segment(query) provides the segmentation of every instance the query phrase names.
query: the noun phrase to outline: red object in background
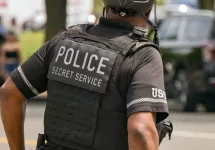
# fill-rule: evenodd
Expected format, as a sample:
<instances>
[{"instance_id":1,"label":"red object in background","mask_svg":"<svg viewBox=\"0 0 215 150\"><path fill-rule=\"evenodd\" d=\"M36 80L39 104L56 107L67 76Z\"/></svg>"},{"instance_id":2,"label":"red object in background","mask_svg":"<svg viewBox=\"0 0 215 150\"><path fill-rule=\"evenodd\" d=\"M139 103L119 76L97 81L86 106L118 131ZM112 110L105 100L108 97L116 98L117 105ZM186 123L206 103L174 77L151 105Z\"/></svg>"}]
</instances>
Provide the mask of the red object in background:
<instances>
[{"instance_id":1,"label":"red object in background","mask_svg":"<svg viewBox=\"0 0 215 150\"><path fill-rule=\"evenodd\" d=\"M7 1L1 1L0 3L0 7L7 7L8 5Z\"/></svg>"},{"instance_id":2,"label":"red object in background","mask_svg":"<svg viewBox=\"0 0 215 150\"><path fill-rule=\"evenodd\" d=\"M203 49L203 53L202 51L203 56L203 60L208 63L211 62L215 61L215 46L213 42L207 42L204 48Z\"/></svg>"}]
</instances>

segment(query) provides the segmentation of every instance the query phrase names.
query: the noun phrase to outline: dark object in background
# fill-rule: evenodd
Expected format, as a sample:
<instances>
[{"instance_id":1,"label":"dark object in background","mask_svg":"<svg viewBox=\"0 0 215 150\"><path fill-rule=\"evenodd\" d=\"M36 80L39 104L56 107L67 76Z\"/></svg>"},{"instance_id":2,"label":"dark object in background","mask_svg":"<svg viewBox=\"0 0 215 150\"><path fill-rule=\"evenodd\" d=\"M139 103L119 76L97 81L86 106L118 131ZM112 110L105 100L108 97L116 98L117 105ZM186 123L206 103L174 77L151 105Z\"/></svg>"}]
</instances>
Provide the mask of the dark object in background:
<instances>
[{"instance_id":1,"label":"dark object in background","mask_svg":"<svg viewBox=\"0 0 215 150\"><path fill-rule=\"evenodd\" d=\"M0 47L5 41L5 37L2 35L0 35Z\"/></svg>"},{"instance_id":2,"label":"dark object in background","mask_svg":"<svg viewBox=\"0 0 215 150\"><path fill-rule=\"evenodd\" d=\"M45 41L47 41L51 39L62 27L66 27L66 21L67 11L66 13L67 0L45 0L46 8L47 19L46 28L46 34Z\"/></svg>"},{"instance_id":3,"label":"dark object in background","mask_svg":"<svg viewBox=\"0 0 215 150\"><path fill-rule=\"evenodd\" d=\"M0 15L0 47L2 43L3 44L5 42L6 38L6 31L3 26L2 23L2 19Z\"/></svg>"},{"instance_id":4,"label":"dark object in background","mask_svg":"<svg viewBox=\"0 0 215 150\"><path fill-rule=\"evenodd\" d=\"M38 136L36 148L35 150L43 150L43 148L45 144L45 135L43 134L38 134Z\"/></svg>"},{"instance_id":5,"label":"dark object in background","mask_svg":"<svg viewBox=\"0 0 215 150\"><path fill-rule=\"evenodd\" d=\"M0 15L0 49L1 51L1 46L6 40L6 31L3 27L2 23L2 19ZM5 79L1 73L0 74L0 86L2 86L4 84L5 80ZM1 63L0 65L1 67Z\"/></svg>"},{"instance_id":6,"label":"dark object in background","mask_svg":"<svg viewBox=\"0 0 215 150\"><path fill-rule=\"evenodd\" d=\"M167 134L169 136L169 140L171 140L171 136L173 131L173 125L171 121L163 121L161 122L156 125L159 136L159 144L161 144L161 143L166 136Z\"/></svg>"},{"instance_id":7,"label":"dark object in background","mask_svg":"<svg viewBox=\"0 0 215 150\"><path fill-rule=\"evenodd\" d=\"M201 103L205 105L208 111L212 111L210 105L215 106L214 98L209 99L212 102L206 102L206 95L215 92L215 15L213 11L196 10L192 12L174 15L163 20L160 26L160 47L162 51L162 56L164 65L165 81L167 96L168 99L177 102L177 107L181 107L182 110L190 112L192 111L196 111L198 103Z\"/></svg>"},{"instance_id":8,"label":"dark object in background","mask_svg":"<svg viewBox=\"0 0 215 150\"><path fill-rule=\"evenodd\" d=\"M5 80L3 76L1 74L0 76L0 87L4 84Z\"/></svg>"}]
</instances>

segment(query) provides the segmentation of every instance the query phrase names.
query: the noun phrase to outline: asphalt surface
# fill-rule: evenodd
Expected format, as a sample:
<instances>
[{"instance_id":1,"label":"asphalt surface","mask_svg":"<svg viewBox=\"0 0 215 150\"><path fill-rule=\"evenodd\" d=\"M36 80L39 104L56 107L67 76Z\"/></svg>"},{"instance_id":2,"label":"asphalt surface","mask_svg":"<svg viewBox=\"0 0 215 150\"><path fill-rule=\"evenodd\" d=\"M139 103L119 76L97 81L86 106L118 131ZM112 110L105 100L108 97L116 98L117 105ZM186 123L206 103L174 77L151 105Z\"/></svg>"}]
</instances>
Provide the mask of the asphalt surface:
<instances>
[{"instance_id":1,"label":"asphalt surface","mask_svg":"<svg viewBox=\"0 0 215 150\"><path fill-rule=\"evenodd\" d=\"M198 113L190 114L177 113L171 112L170 118L174 124L174 131L172 136L172 140L170 141L166 138L160 147L160 150L215 150L215 114ZM36 142L37 135L39 132L43 132L43 120L44 104L28 104L27 110L27 114L25 124L26 147L27 150L34 150ZM2 125L0 122L0 150L9 150Z\"/></svg>"}]
</instances>

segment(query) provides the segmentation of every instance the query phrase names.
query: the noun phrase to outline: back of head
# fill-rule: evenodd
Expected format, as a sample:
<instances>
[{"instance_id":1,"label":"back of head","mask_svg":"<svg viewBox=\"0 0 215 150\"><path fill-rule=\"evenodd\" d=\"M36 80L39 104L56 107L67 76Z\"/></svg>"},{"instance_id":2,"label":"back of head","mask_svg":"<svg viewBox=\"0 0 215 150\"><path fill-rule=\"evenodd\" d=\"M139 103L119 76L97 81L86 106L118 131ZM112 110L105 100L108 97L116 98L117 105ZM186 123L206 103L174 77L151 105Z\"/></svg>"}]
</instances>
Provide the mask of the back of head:
<instances>
[{"instance_id":1,"label":"back of head","mask_svg":"<svg viewBox=\"0 0 215 150\"><path fill-rule=\"evenodd\" d=\"M155 7L156 5L156 0L103 0L105 7L106 8L110 8L114 14L115 14L122 17L131 16L138 16L142 18L149 26L153 28L155 32L154 37L154 43L158 45L159 45L157 29L157 25L153 23L149 19L146 15L152 8L155 3ZM156 9L154 10L156 11ZM156 12L155 13L156 16ZM156 17L155 18L156 20Z\"/></svg>"},{"instance_id":2,"label":"back of head","mask_svg":"<svg viewBox=\"0 0 215 150\"><path fill-rule=\"evenodd\" d=\"M114 8L119 10L129 12L127 13L131 12L135 12L138 13L145 14L150 10L156 1L157 0L103 0L105 6L107 7Z\"/></svg>"}]
</instances>

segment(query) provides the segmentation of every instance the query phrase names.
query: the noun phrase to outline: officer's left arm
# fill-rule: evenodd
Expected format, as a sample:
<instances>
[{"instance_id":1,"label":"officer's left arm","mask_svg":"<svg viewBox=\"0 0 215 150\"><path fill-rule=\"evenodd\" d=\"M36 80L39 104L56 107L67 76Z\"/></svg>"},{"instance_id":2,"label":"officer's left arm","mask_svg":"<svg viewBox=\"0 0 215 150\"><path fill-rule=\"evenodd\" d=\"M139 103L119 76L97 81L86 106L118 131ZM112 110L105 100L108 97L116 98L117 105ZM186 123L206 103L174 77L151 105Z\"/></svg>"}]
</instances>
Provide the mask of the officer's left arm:
<instances>
[{"instance_id":1,"label":"officer's left arm","mask_svg":"<svg viewBox=\"0 0 215 150\"><path fill-rule=\"evenodd\" d=\"M1 97L0 104L1 116L8 142L10 146L10 150L23 150L25 149L24 142L24 125L25 105L25 100L24 96L17 88L15 84L11 78L9 77L6 81L4 85L0 88Z\"/></svg>"},{"instance_id":2,"label":"officer's left arm","mask_svg":"<svg viewBox=\"0 0 215 150\"><path fill-rule=\"evenodd\" d=\"M156 123L157 123L165 119L168 115L168 110L165 91L164 85L163 66L162 62L161 57L158 51L153 48L147 48L143 50L136 53L133 57L132 65L133 67L132 71L131 82L129 85L127 96L127 104L128 126L128 130L129 144L130 150L137 150L141 149L148 150L158 150L159 143L158 132L157 134Z\"/></svg>"},{"instance_id":3,"label":"officer's left arm","mask_svg":"<svg viewBox=\"0 0 215 150\"><path fill-rule=\"evenodd\" d=\"M146 112L139 112L134 114L133 114L129 117L128 122L128 136L129 146L129 150L158 150L159 144L159 140L156 127L155 128L156 117L156 113Z\"/></svg>"},{"instance_id":4,"label":"officer's left arm","mask_svg":"<svg viewBox=\"0 0 215 150\"><path fill-rule=\"evenodd\" d=\"M43 46L35 53L22 65L18 69L11 73L9 77L4 84L0 89L1 94L0 107L1 112L2 120L7 137L11 150L24 150L24 127L25 105L25 100L33 97L46 90L46 84L47 80L46 77L47 67L45 64L45 59L48 43Z\"/></svg>"}]
</instances>

